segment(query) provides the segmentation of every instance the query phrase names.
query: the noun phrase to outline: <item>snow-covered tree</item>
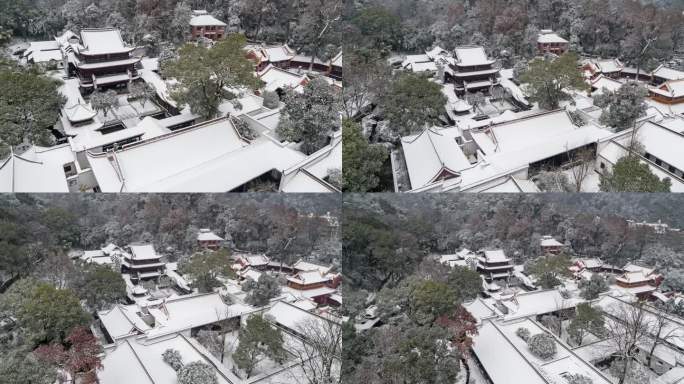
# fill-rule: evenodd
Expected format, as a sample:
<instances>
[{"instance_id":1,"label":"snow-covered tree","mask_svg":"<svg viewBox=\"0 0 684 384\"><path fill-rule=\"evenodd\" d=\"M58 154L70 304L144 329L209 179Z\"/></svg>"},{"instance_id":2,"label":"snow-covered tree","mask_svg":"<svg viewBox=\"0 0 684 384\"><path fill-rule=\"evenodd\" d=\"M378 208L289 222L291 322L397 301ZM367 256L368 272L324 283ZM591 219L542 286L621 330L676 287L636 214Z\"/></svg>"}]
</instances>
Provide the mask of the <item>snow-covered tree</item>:
<instances>
[{"instance_id":1,"label":"snow-covered tree","mask_svg":"<svg viewBox=\"0 0 684 384\"><path fill-rule=\"evenodd\" d=\"M600 337L605 334L604 321L603 314L598 310L586 303L582 303L577 306L576 311L576 316L571 322L568 328L568 333L577 345L582 345L583 342L586 335L590 333Z\"/></svg>"},{"instance_id":2,"label":"snow-covered tree","mask_svg":"<svg viewBox=\"0 0 684 384\"><path fill-rule=\"evenodd\" d=\"M516 330L516 335L522 339L527 342L529 339L531 335L531 333L528 328L521 327Z\"/></svg>"},{"instance_id":3,"label":"snow-covered tree","mask_svg":"<svg viewBox=\"0 0 684 384\"><path fill-rule=\"evenodd\" d=\"M281 290L280 285L277 280L277 279L271 276L266 273L262 273L245 299L246 302L254 306L263 306L268 304L269 300L279 295Z\"/></svg>"},{"instance_id":4,"label":"snow-covered tree","mask_svg":"<svg viewBox=\"0 0 684 384\"><path fill-rule=\"evenodd\" d=\"M571 374L565 377L566 381L567 379L568 384L593 384L593 380L590 378L586 376L579 374Z\"/></svg>"},{"instance_id":5,"label":"snow-covered tree","mask_svg":"<svg viewBox=\"0 0 684 384\"><path fill-rule=\"evenodd\" d=\"M263 99L263 103L264 107L271 109L274 109L278 107L280 102L280 99L277 93L275 92L268 91L264 91L263 96L262 94Z\"/></svg>"},{"instance_id":6,"label":"snow-covered tree","mask_svg":"<svg viewBox=\"0 0 684 384\"><path fill-rule=\"evenodd\" d=\"M546 333L540 333L532 336L528 339L528 346L531 352L535 355L543 359L550 359L555 355L557 351L556 342L554 338L550 335Z\"/></svg>"},{"instance_id":7,"label":"snow-covered tree","mask_svg":"<svg viewBox=\"0 0 684 384\"><path fill-rule=\"evenodd\" d=\"M177 374L178 384L217 384L218 382L214 369L209 365L200 361L192 362L185 365L179 369Z\"/></svg>"},{"instance_id":8,"label":"snow-covered tree","mask_svg":"<svg viewBox=\"0 0 684 384\"><path fill-rule=\"evenodd\" d=\"M569 181L568 177L564 172L556 171L549 170L547 171L542 171L534 176L534 181L541 191L548 192L569 192L572 188Z\"/></svg>"},{"instance_id":9,"label":"snow-covered tree","mask_svg":"<svg viewBox=\"0 0 684 384\"><path fill-rule=\"evenodd\" d=\"M615 129L617 131L633 128L637 119L645 114L647 105L644 100L647 95L647 91L641 84L634 82L623 84L618 90L612 92L604 89L602 94L594 97L594 102L596 106L603 108L603 112L600 118L600 122Z\"/></svg>"},{"instance_id":10,"label":"snow-covered tree","mask_svg":"<svg viewBox=\"0 0 684 384\"><path fill-rule=\"evenodd\" d=\"M185 1L182 1L177 3L173 11L173 17L170 24L169 33L169 37L173 42L178 43L183 42L188 34L189 29L188 27L192 14L191 6Z\"/></svg>"},{"instance_id":11,"label":"snow-covered tree","mask_svg":"<svg viewBox=\"0 0 684 384\"><path fill-rule=\"evenodd\" d=\"M130 84L128 88L129 92L129 98L139 100L143 107L149 100L153 98L156 93L155 89L147 83L143 82L136 82L131 84Z\"/></svg>"},{"instance_id":12,"label":"snow-covered tree","mask_svg":"<svg viewBox=\"0 0 684 384\"><path fill-rule=\"evenodd\" d=\"M680 292L684 292L684 269L674 269L665 273L664 285L668 288L672 290Z\"/></svg>"},{"instance_id":13,"label":"snow-covered tree","mask_svg":"<svg viewBox=\"0 0 684 384\"><path fill-rule=\"evenodd\" d=\"M179 371L183 366L182 356L179 351L172 349L168 349L163 352L162 357L163 361L172 367L175 371Z\"/></svg>"},{"instance_id":14,"label":"snow-covered tree","mask_svg":"<svg viewBox=\"0 0 684 384\"><path fill-rule=\"evenodd\" d=\"M326 143L331 132L339 129L339 112L340 108L338 96L332 86L322 79L316 78L309 82L304 88L303 93L298 93L291 89L287 90L283 99L285 106L281 119L277 128L278 135L285 140L302 143L301 149L305 154L310 154L322 148Z\"/></svg>"},{"instance_id":15,"label":"snow-covered tree","mask_svg":"<svg viewBox=\"0 0 684 384\"><path fill-rule=\"evenodd\" d=\"M266 320L260 315L250 316L245 327L240 329L239 336L239 344L233 355L233 359L237 367L245 372L248 379L250 377L259 362L267 358L273 359L276 363L280 363L284 360L286 351L283 348L283 337L279 329L275 328Z\"/></svg>"},{"instance_id":16,"label":"snow-covered tree","mask_svg":"<svg viewBox=\"0 0 684 384\"><path fill-rule=\"evenodd\" d=\"M120 103L117 92L113 90L109 90L104 92L97 92L93 93L90 97L90 102L92 107L95 111L102 112L106 118L108 113L119 106Z\"/></svg>"},{"instance_id":17,"label":"snow-covered tree","mask_svg":"<svg viewBox=\"0 0 684 384\"><path fill-rule=\"evenodd\" d=\"M598 298L599 294L608 290L608 285L606 279L602 276L600 274L594 273L589 280L584 280L580 281L579 286L581 290L580 294L584 299L588 300L592 300Z\"/></svg>"}]
</instances>

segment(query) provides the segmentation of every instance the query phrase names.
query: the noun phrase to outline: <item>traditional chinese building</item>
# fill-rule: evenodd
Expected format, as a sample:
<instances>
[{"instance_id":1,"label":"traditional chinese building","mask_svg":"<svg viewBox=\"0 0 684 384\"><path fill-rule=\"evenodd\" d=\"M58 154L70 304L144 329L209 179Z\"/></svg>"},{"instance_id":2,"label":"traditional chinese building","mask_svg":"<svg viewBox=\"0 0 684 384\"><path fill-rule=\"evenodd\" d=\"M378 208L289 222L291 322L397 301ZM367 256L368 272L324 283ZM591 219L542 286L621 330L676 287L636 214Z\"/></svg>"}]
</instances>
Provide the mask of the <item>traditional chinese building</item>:
<instances>
[{"instance_id":1,"label":"traditional chinese building","mask_svg":"<svg viewBox=\"0 0 684 384\"><path fill-rule=\"evenodd\" d=\"M474 92L483 91L488 92L491 87L499 83L499 69L494 67L496 61L487 57L486 53L483 47L477 46L464 46L455 48L455 60L450 66L452 71L446 75L448 79L451 77L455 86L456 93L461 95L467 92Z\"/></svg>"},{"instance_id":2,"label":"traditional chinese building","mask_svg":"<svg viewBox=\"0 0 684 384\"><path fill-rule=\"evenodd\" d=\"M630 263L623 268L624 273L616 278L616 284L620 287L627 289L631 293L643 299L649 297L663 281L663 276L659 274L652 268L643 267Z\"/></svg>"},{"instance_id":3,"label":"traditional chinese building","mask_svg":"<svg viewBox=\"0 0 684 384\"><path fill-rule=\"evenodd\" d=\"M97 89L109 87L127 86L131 82L139 78L136 66L140 59L132 56L133 47L127 46L124 42L118 29L109 28L101 29L82 29L80 43L63 44L63 53L73 65L78 78L81 90L91 91Z\"/></svg>"},{"instance_id":4,"label":"traditional chinese building","mask_svg":"<svg viewBox=\"0 0 684 384\"><path fill-rule=\"evenodd\" d=\"M289 69L292 65L291 61L297 56L296 52L286 45L269 46L263 45L252 45L245 47L246 57L254 62L256 66L256 71L260 72L266 69L270 65L283 69ZM308 68L308 62L305 67Z\"/></svg>"},{"instance_id":5,"label":"traditional chinese building","mask_svg":"<svg viewBox=\"0 0 684 384\"><path fill-rule=\"evenodd\" d=\"M131 279L136 280L150 279L160 277L164 270L165 265L161 260L161 255L157 254L152 244L145 244L143 245L130 245L127 252L122 253L121 265L123 273L127 273L131 275Z\"/></svg>"},{"instance_id":6,"label":"traditional chinese building","mask_svg":"<svg viewBox=\"0 0 684 384\"><path fill-rule=\"evenodd\" d=\"M673 80L664 82L660 86L651 88L649 90L650 97L658 102L671 105L676 104L684 103L684 79L680 80Z\"/></svg>"},{"instance_id":7,"label":"traditional chinese building","mask_svg":"<svg viewBox=\"0 0 684 384\"><path fill-rule=\"evenodd\" d=\"M514 266L511 261L511 259L506 256L503 250L482 250L478 252L478 258L477 271L483 275L486 279L490 280L504 278L508 277L513 272Z\"/></svg>"},{"instance_id":8,"label":"traditional chinese building","mask_svg":"<svg viewBox=\"0 0 684 384\"><path fill-rule=\"evenodd\" d=\"M224 239L217 235L209 229L200 229L200 230L197 236L197 242L199 247L207 249L216 250L219 248L224 241Z\"/></svg>"},{"instance_id":9,"label":"traditional chinese building","mask_svg":"<svg viewBox=\"0 0 684 384\"><path fill-rule=\"evenodd\" d=\"M211 15L205 10L194 10L190 21L191 31L191 35L192 41L202 37L215 41L225 37L225 28L227 24Z\"/></svg>"},{"instance_id":10,"label":"traditional chinese building","mask_svg":"<svg viewBox=\"0 0 684 384\"><path fill-rule=\"evenodd\" d=\"M540 241L540 246L542 254L559 254L562 250L564 248L564 244L561 243L551 236L542 236L542 238Z\"/></svg>"},{"instance_id":11,"label":"traditional chinese building","mask_svg":"<svg viewBox=\"0 0 684 384\"><path fill-rule=\"evenodd\" d=\"M538 51L541 56L547 53L553 53L551 54L561 55L565 53L569 50L569 42L555 33L551 30L542 30L538 37L537 42Z\"/></svg>"}]
</instances>

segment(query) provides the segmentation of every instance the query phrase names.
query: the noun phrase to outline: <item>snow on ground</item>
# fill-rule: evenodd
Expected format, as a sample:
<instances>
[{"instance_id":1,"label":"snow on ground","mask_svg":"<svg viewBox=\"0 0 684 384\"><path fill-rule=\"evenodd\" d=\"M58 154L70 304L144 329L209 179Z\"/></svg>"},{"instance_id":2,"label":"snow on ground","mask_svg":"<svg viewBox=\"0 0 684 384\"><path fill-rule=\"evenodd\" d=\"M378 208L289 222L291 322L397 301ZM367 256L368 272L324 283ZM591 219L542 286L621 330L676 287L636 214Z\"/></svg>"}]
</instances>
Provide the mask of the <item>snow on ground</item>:
<instances>
[{"instance_id":1,"label":"snow on ground","mask_svg":"<svg viewBox=\"0 0 684 384\"><path fill-rule=\"evenodd\" d=\"M249 379L235 377L236 382L246 381L270 384L290 383L294 384L307 382L304 374L301 370L300 364L298 360L298 355L295 351L301 348L301 342L290 334L283 333L284 347L289 353L288 357L283 364L279 364L272 360L267 358L259 362L257 366L252 373ZM224 367L232 373L234 366L236 371L238 370L232 358L232 356L239 344L239 332L238 330L226 334L223 363ZM339 370L339 366L335 369Z\"/></svg>"},{"instance_id":2,"label":"snow on ground","mask_svg":"<svg viewBox=\"0 0 684 384\"><path fill-rule=\"evenodd\" d=\"M600 182L600 174L593 169L589 171L589 172L585 179L583 180L581 188L581 192L600 192L599 184ZM572 169L568 169L563 171L562 172L568 177L568 181L573 185L573 178Z\"/></svg>"}]
</instances>

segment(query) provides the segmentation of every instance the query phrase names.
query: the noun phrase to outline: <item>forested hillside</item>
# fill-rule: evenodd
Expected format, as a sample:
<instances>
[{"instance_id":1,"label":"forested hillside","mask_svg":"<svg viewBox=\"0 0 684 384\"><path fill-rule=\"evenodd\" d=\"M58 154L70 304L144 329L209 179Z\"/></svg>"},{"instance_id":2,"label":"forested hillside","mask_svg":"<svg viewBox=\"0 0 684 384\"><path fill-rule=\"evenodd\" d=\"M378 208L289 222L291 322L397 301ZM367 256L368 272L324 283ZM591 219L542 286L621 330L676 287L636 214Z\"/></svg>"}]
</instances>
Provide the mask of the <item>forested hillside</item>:
<instances>
[{"instance_id":1,"label":"forested hillside","mask_svg":"<svg viewBox=\"0 0 684 384\"><path fill-rule=\"evenodd\" d=\"M234 249L266 253L276 260L304 257L312 254L322 262L331 262L339 256L340 248L337 232L331 229L326 220L321 218L329 212L334 217L338 216L339 202L335 196L320 195L315 197L268 195L197 195L48 195L44 196L26 195L7 195L0 198L0 286L7 280L15 277L59 272L51 268L61 265L68 249L98 249L110 242L121 246L134 242L150 242L171 261L188 257L196 245L196 237L200 228L210 228L231 242Z\"/></svg>"},{"instance_id":2,"label":"forested hillside","mask_svg":"<svg viewBox=\"0 0 684 384\"><path fill-rule=\"evenodd\" d=\"M657 61L671 58L684 36L684 2L678 0L666 1L594 0L565 1L559 0L479 0L475 1L429 0L365 0L357 2L359 11L352 20L353 29L359 34L369 36L365 39L349 39L350 49L372 45L376 47L405 52L420 52L437 43L445 49L453 49L456 45L472 44L484 46L492 55L504 59L515 56L532 57L536 52L536 38L541 29L552 29L569 40L573 49L589 54L607 57L619 57L632 65L645 50L644 64L651 66L657 65Z\"/></svg>"},{"instance_id":3,"label":"forested hillside","mask_svg":"<svg viewBox=\"0 0 684 384\"><path fill-rule=\"evenodd\" d=\"M115 27L121 29L124 39L136 44L144 40L148 43L169 42L181 42L189 32L189 22L192 9L205 9L228 24L226 32L240 32L254 40L272 42L287 42L300 52L306 52L314 45L320 45L320 15L332 11L339 11L339 7L331 7L331 0L191 0L187 1L169 0L1 0L0 31L11 31L14 36L51 39L65 29L69 29L77 33L80 29L90 27ZM330 54L334 56L339 45L339 23L333 23L327 30L323 46L330 45ZM319 56L325 55L319 51Z\"/></svg>"},{"instance_id":4,"label":"forested hillside","mask_svg":"<svg viewBox=\"0 0 684 384\"><path fill-rule=\"evenodd\" d=\"M684 232L657 234L649 229L630 229L626 220L654 222L660 220L674 228L684 228L682 200L678 195L663 194L655 195L623 194L598 195L574 194L515 195L482 195L459 194L423 196L346 195L343 216L343 263L350 286L373 290L392 285L412 273L427 254L434 253L452 253L464 247L473 250L484 248L502 248L517 264L540 256L539 241L543 235L551 235L560 241L569 243L573 254L584 257L599 257L614 264L623 265L627 262L641 260L673 276L684 276L681 272L684 267Z\"/></svg>"}]
</instances>

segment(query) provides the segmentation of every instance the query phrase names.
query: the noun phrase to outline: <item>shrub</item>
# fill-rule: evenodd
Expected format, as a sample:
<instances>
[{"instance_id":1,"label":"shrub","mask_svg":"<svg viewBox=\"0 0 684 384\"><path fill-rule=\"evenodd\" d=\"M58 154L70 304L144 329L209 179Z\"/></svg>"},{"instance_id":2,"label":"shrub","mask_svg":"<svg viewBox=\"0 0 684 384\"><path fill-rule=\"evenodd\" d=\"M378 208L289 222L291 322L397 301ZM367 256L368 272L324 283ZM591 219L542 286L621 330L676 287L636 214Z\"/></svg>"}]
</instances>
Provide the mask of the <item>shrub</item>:
<instances>
[{"instance_id":1,"label":"shrub","mask_svg":"<svg viewBox=\"0 0 684 384\"><path fill-rule=\"evenodd\" d=\"M279 108L278 107L280 102L280 98L276 92L265 91L263 94L263 103L264 107L271 109Z\"/></svg>"},{"instance_id":2,"label":"shrub","mask_svg":"<svg viewBox=\"0 0 684 384\"><path fill-rule=\"evenodd\" d=\"M568 384L593 384L593 383L592 379L586 376L579 374L571 374L566 377L566 379L568 382Z\"/></svg>"},{"instance_id":3,"label":"shrub","mask_svg":"<svg viewBox=\"0 0 684 384\"><path fill-rule=\"evenodd\" d=\"M535 355L543 359L549 359L553 357L556 353L556 343L554 339L551 335L545 333L541 333L531 336L528 340L528 346L531 352Z\"/></svg>"},{"instance_id":4,"label":"shrub","mask_svg":"<svg viewBox=\"0 0 684 384\"><path fill-rule=\"evenodd\" d=\"M178 372L183 366L182 358L180 352L172 349L168 349L163 352L162 356L164 362L170 365L174 370Z\"/></svg>"},{"instance_id":5,"label":"shrub","mask_svg":"<svg viewBox=\"0 0 684 384\"><path fill-rule=\"evenodd\" d=\"M182 367L178 372L177 379L178 377L178 384L217 384L217 379L212 367L205 363L197 361L188 364Z\"/></svg>"},{"instance_id":6,"label":"shrub","mask_svg":"<svg viewBox=\"0 0 684 384\"><path fill-rule=\"evenodd\" d=\"M529 329L523 327L516 329L516 335L522 339L527 342L529 339L531 334L529 330Z\"/></svg>"}]
</instances>

